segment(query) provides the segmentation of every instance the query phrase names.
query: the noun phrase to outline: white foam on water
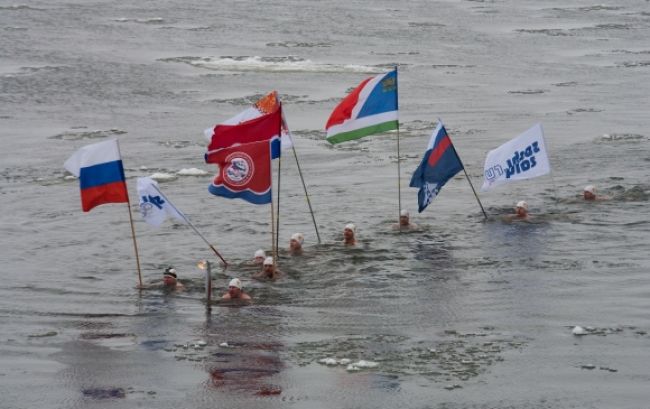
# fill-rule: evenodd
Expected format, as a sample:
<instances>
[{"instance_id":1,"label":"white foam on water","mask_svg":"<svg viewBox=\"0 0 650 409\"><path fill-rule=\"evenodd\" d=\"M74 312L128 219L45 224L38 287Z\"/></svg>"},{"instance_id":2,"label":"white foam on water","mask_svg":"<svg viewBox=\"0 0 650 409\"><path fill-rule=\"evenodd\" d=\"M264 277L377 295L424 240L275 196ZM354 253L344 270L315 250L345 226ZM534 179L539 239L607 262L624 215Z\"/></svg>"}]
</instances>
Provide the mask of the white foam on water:
<instances>
[{"instance_id":1,"label":"white foam on water","mask_svg":"<svg viewBox=\"0 0 650 409\"><path fill-rule=\"evenodd\" d=\"M168 181L176 179L177 177L176 175L167 173L159 172L157 172L151 175L150 174L150 178L154 180L159 182L162 181Z\"/></svg>"},{"instance_id":2,"label":"white foam on water","mask_svg":"<svg viewBox=\"0 0 650 409\"><path fill-rule=\"evenodd\" d=\"M234 57L230 57L206 58L198 58L187 61L191 65L214 70L233 71L259 71L282 72L342 72L376 73L384 71L383 69L371 66L351 64L328 64L316 63L309 60L296 57L264 57L256 56Z\"/></svg>"},{"instance_id":3,"label":"white foam on water","mask_svg":"<svg viewBox=\"0 0 650 409\"><path fill-rule=\"evenodd\" d=\"M180 170L176 173L176 174L180 176L203 176L208 175L208 172L204 170L196 168L184 168Z\"/></svg>"},{"instance_id":4,"label":"white foam on water","mask_svg":"<svg viewBox=\"0 0 650 409\"><path fill-rule=\"evenodd\" d=\"M576 336L588 335L587 334L588 332L582 327L580 326L575 326L572 330L572 334Z\"/></svg>"}]
</instances>

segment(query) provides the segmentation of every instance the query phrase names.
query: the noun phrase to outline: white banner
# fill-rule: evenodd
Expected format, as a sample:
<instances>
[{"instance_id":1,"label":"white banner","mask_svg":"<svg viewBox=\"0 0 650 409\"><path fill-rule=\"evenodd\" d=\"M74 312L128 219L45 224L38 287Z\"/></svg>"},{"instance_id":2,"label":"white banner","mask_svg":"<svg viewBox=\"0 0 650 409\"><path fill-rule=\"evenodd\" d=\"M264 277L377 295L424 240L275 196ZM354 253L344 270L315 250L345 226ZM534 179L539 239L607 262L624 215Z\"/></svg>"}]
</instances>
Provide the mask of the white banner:
<instances>
[{"instance_id":1,"label":"white banner","mask_svg":"<svg viewBox=\"0 0 650 409\"><path fill-rule=\"evenodd\" d=\"M157 187L157 182L148 177L138 177L137 184L138 195L140 199L140 211L143 218L146 222L154 226L159 227L166 219L168 215L173 217L182 223L187 223L183 214L161 193Z\"/></svg>"},{"instance_id":2,"label":"white banner","mask_svg":"<svg viewBox=\"0 0 650 409\"><path fill-rule=\"evenodd\" d=\"M525 132L508 142L487 153L484 169L484 181L481 190L485 191L508 182L533 178L550 173L550 165L546 148L541 124L536 124Z\"/></svg>"}]
</instances>

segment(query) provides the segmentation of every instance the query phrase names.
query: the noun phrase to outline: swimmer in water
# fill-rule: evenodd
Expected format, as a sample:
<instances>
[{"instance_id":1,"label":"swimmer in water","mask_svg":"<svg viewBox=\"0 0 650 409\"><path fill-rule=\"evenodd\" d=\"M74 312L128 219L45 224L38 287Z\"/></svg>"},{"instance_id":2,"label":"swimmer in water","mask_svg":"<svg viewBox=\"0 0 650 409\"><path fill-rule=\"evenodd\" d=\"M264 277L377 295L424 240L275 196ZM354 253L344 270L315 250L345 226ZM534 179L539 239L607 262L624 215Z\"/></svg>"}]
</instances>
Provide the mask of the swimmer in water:
<instances>
[{"instance_id":1,"label":"swimmer in water","mask_svg":"<svg viewBox=\"0 0 650 409\"><path fill-rule=\"evenodd\" d=\"M594 185L587 185L583 190L583 199L586 201L595 201L608 200L611 198L606 196L600 195L596 195L596 189Z\"/></svg>"},{"instance_id":2,"label":"swimmer in water","mask_svg":"<svg viewBox=\"0 0 650 409\"><path fill-rule=\"evenodd\" d=\"M508 215L504 216L504 220L508 221L523 220L529 220L528 205L525 201L519 201L516 205L515 210L515 214Z\"/></svg>"},{"instance_id":3,"label":"swimmer in water","mask_svg":"<svg viewBox=\"0 0 650 409\"><path fill-rule=\"evenodd\" d=\"M185 289L184 285L178 281L177 276L176 270L172 267L168 267L163 274L163 278L162 282L158 281L148 285L137 286L141 289L162 288L173 290L181 291Z\"/></svg>"},{"instance_id":4,"label":"swimmer in water","mask_svg":"<svg viewBox=\"0 0 650 409\"><path fill-rule=\"evenodd\" d=\"M406 209L402 209L400 212L399 223L395 224L391 227L395 230L417 230L418 228L419 227L415 224L410 222L410 217L409 213Z\"/></svg>"},{"instance_id":5,"label":"swimmer in water","mask_svg":"<svg viewBox=\"0 0 650 409\"><path fill-rule=\"evenodd\" d=\"M274 281L281 277L282 274L275 266L273 257L267 257L264 261L263 265L263 269L259 272L253 275L253 278L259 280L269 280Z\"/></svg>"},{"instance_id":6,"label":"swimmer in water","mask_svg":"<svg viewBox=\"0 0 650 409\"><path fill-rule=\"evenodd\" d=\"M254 257L253 262L255 265L262 265L266 256L264 250L260 249L254 253Z\"/></svg>"},{"instance_id":7,"label":"swimmer in water","mask_svg":"<svg viewBox=\"0 0 650 409\"><path fill-rule=\"evenodd\" d=\"M345 226L343 234L344 237L343 244L347 246L354 246L357 244L356 235L356 227L354 224L350 223Z\"/></svg>"},{"instance_id":8,"label":"swimmer in water","mask_svg":"<svg viewBox=\"0 0 650 409\"><path fill-rule=\"evenodd\" d=\"M303 251L302 244L303 246L304 239L304 235L301 233L295 233L291 236L289 246L289 253L292 255L302 255Z\"/></svg>"},{"instance_id":9,"label":"swimmer in water","mask_svg":"<svg viewBox=\"0 0 650 409\"><path fill-rule=\"evenodd\" d=\"M237 278L233 278L229 283L228 291L222 296L222 300L233 300L250 301L253 299L249 295L242 290L242 285L241 281Z\"/></svg>"}]
</instances>

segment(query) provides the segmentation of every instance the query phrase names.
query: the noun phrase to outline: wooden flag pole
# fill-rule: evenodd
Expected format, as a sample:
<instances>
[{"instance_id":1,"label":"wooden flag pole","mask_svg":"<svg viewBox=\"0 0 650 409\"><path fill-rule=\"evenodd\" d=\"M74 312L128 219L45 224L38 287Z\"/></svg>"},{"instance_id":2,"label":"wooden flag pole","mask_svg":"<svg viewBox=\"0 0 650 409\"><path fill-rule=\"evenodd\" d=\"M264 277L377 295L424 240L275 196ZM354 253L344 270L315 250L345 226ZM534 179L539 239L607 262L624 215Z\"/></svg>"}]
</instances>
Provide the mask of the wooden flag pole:
<instances>
[{"instance_id":1,"label":"wooden flag pole","mask_svg":"<svg viewBox=\"0 0 650 409\"><path fill-rule=\"evenodd\" d=\"M143 285L142 280L141 270L138 250L136 237L133 220L131 208L130 198L128 194L128 188L127 191L127 206L128 210L133 242L136 259L137 270L138 274L139 287L142 288ZM118 140L116 140L117 147L119 156L121 159L121 153ZM125 189L126 187L126 180L125 183Z\"/></svg>"},{"instance_id":2,"label":"wooden flag pole","mask_svg":"<svg viewBox=\"0 0 650 409\"><path fill-rule=\"evenodd\" d=\"M321 240L318 229L314 214L308 193L299 162L297 155L297 153L292 140L292 148L298 171L303 187L305 194L305 196L311 216L314 226L317 238L319 244L321 244Z\"/></svg>"},{"instance_id":3,"label":"wooden flag pole","mask_svg":"<svg viewBox=\"0 0 650 409\"><path fill-rule=\"evenodd\" d=\"M278 171L277 202L277 209L276 226L276 230L275 245L276 251L279 250L279 243L280 221L280 197L281 175L281 161L282 155L280 151L280 155L278 159ZM276 261L276 257L274 257L274 264ZM281 152L281 146L280 149Z\"/></svg>"},{"instance_id":4,"label":"wooden flag pole","mask_svg":"<svg viewBox=\"0 0 650 409\"><path fill-rule=\"evenodd\" d=\"M153 187L169 205L173 207L183 219L193 230L209 247L219 258L224 264L224 270L228 268L228 264L222 256L216 249L198 230L190 221L185 214L175 207L172 203L158 188L154 183Z\"/></svg>"},{"instance_id":5,"label":"wooden flag pole","mask_svg":"<svg viewBox=\"0 0 650 409\"><path fill-rule=\"evenodd\" d=\"M129 217L131 229L134 248L136 257L136 261L138 274L139 286L142 287L143 285L142 280L140 263L138 250L135 231L134 226L131 208L130 200L127 195L127 205L129 213Z\"/></svg>"},{"instance_id":6,"label":"wooden flag pole","mask_svg":"<svg viewBox=\"0 0 650 409\"><path fill-rule=\"evenodd\" d=\"M480 200L469 177L464 165L456 150L452 142L451 146L455 154L462 166L463 170L463 171L475 197L480 207L486 221L488 217Z\"/></svg>"},{"instance_id":7,"label":"wooden flag pole","mask_svg":"<svg viewBox=\"0 0 650 409\"><path fill-rule=\"evenodd\" d=\"M399 121L398 117L397 126L397 172L398 176L397 180L398 190L398 221L399 231L402 232L401 223L399 223L399 218L401 214L402 205L401 204L401 181L400 158L400 142ZM396 102L397 110L399 113L398 98L398 92L396 92ZM397 71L398 67L395 65L396 78L397 80Z\"/></svg>"},{"instance_id":8,"label":"wooden flag pole","mask_svg":"<svg viewBox=\"0 0 650 409\"><path fill-rule=\"evenodd\" d=\"M274 265L275 264L277 256L276 244L275 231L275 213L273 195L271 190L271 233L272 233L271 237L272 251L274 261ZM273 184L272 160L270 161L271 181L271 188Z\"/></svg>"}]
</instances>

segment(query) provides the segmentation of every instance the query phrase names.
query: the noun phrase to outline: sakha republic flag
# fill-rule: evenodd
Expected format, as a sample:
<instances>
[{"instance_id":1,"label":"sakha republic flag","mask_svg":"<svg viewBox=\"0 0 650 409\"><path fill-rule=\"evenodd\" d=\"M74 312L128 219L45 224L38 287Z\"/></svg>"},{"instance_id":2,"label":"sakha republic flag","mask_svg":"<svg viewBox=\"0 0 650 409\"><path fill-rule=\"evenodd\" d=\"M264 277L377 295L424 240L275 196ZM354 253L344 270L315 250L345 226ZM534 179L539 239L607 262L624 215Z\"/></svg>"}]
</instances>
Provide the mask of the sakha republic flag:
<instances>
[{"instance_id":1,"label":"sakha republic flag","mask_svg":"<svg viewBox=\"0 0 650 409\"><path fill-rule=\"evenodd\" d=\"M411 178L410 187L415 187L419 188L418 197L418 212L422 212L438 194L447 181L464 169L463 165L459 158L447 133L442 121L438 120L437 126L433 132L428 144L427 149L421 162Z\"/></svg>"},{"instance_id":2,"label":"sakha republic flag","mask_svg":"<svg viewBox=\"0 0 650 409\"><path fill-rule=\"evenodd\" d=\"M76 151L64 164L64 168L79 179L80 184L82 208L84 212L88 212L95 207L107 203L128 203L129 199L121 157L117 140L113 139L85 146Z\"/></svg>"},{"instance_id":3,"label":"sakha republic flag","mask_svg":"<svg viewBox=\"0 0 650 409\"><path fill-rule=\"evenodd\" d=\"M263 140L233 146L213 151L206 154L206 162L219 165L219 172L208 189L211 194L233 199L239 198L254 204L264 204L271 203L272 197L271 145L274 141L268 140Z\"/></svg>"},{"instance_id":4,"label":"sakha republic flag","mask_svg":"<svg viewBox=\"0 0 650 409\"><path fill-rule=\"evenodd\" d=\"M292 137L281 109L281 105L276 91L272 91L257 101L250 107L229 119L212 127L205 130L204 135L214 149L227 147L236 142L243 143L251 142L249 140L233 141L229 134L233 126L244 125L248 125L255 126L256 122L250 122L260 118L276 114L278 110L280 111L281 123L279 133L270 136L269 139L278 138L280 142L280 148L283 150L292 148L293 144ZM274 151L273 158L279 157L279 153ZM276 145L273 149L277 149Z\"/></svg>"},{"instance_id":5,"label":"sakha republic flag","mask_svg":"<svg viewBox=\"0 0 650 409\"><path fill-rule=\"evenodd\" d=\"M137 189L140 202L139 202L141 217L149 224L159 228L169 215L181 223L186 224L187 219L171 202L160 190L156 181L149 177L139 177L137 180Z\"/></svg>"},{"instance_id":6,"label":"sakha republic flag","mask_svg":"<svg viewBox=\"0 0 650 409\"><path fill-rule=\"evenodd\" d=\"M550 173L550 164L543 132L542 125L538 123L520 135L495 149L488 152L484 167L484 182L480 190L486 191L494 187L513 181L530 179Z\"/></svg>"},{"instance_id":7,"label":"sakha republic flag","mask_svg":"<svg viewBox=\"0 0 650 409\"><path fill-rule=\"evenodd\" d=\"M356 139L366 136L391 130L398 129L398 96L397 69L387 73L368 78L362 82L335 107L326 124L326 139L333 144Z\"/></svg>"}]
</instances>

